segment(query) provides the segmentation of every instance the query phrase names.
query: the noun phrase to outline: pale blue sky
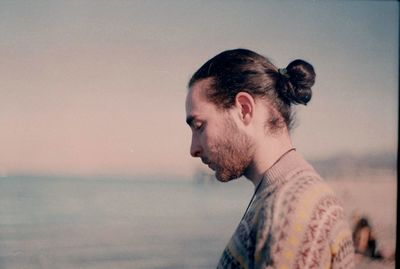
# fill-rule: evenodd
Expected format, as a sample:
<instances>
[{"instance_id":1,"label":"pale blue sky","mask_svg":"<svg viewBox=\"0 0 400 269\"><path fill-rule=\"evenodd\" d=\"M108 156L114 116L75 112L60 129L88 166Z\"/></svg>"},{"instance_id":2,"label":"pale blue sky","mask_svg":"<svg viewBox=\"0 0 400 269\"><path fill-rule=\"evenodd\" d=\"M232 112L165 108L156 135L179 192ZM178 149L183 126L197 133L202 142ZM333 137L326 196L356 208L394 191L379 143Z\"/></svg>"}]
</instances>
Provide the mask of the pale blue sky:
<instances>
[{"instance_id":1,"label":"pale blue sky","mask_svg":"<svg viewBox=\"0 0 400 269\"><path fill-rule=\"evenodd\" d=\"M295 145L308 158L325 157L344 152L356 154L397 150L399 4L393 1L130 1L0 1L0 127L1 131L0 172L96 174L110 173L129 174L169 174L190 175L200 162L189 157L190 131L185 124L184 102L187 81L193 72L208 59L223 50L241 47L249 48L269 57L279 67L284 67L292 60L300 58L310 61L316 69L317 77L313 98L309 106L298 108L298 125L293 134Z\"/></svg>"}]
</instances>

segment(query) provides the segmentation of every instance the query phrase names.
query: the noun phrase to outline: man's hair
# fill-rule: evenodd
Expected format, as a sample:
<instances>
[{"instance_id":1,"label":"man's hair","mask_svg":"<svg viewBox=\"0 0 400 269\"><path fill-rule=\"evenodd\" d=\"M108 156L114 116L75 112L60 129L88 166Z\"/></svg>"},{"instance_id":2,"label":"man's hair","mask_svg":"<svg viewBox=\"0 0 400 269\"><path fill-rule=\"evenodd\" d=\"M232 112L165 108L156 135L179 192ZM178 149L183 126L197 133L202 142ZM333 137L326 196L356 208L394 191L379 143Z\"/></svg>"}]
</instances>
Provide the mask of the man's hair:
<instances>
[{"instance_id":1,"label":"man's hair","mask_svg":"<svg viewBox=\"0 0 400 269\"><path fill-rule=\"evenodd\" d=\"M237 93L242 92L246 92L255 98L261 98L266 100L272 107L271 116L268 123L269 130L275 130L287 126L289 130L292 127L293 119L291 108L291 104L301 104L306 105L310 100L312 95L311 88L314 84L315 80L315 73L312 65L302 60L294 60L285 68L279 69L272 64L269 59L252 51L245 49L236 49L222 52L209 60L195 72L189 82L189 89L198 81L210 78L211 82L206 94L207 99L221 109L228 109L234 105Z\"/></svg>"}]
</instances>

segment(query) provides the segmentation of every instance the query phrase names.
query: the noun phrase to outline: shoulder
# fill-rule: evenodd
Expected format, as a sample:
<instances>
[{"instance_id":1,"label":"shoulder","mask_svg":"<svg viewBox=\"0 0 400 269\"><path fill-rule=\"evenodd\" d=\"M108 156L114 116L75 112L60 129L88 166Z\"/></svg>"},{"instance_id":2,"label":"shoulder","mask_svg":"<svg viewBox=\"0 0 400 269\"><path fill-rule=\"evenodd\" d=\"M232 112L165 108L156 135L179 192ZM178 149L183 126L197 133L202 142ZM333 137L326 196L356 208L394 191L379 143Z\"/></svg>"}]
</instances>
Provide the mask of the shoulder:
<instances>
[{"instance_id":1,"label":"shoulder","mask_svg":"<svg viewBox=\"0 0 400 269\"><path fill-rule=\"evenodd\" d=\"M276 245L273 252L278 254L280 249L286 249L291 252L297 263L305 265L309 262L313 262L320 265L327 263L332 259L337 261L346 260L351 260L352 246L351 233L347 223L343 207L340 201L330 187L316 173L309 172L300 174L295 178L293 178L280 189L277 195L274 208L273 229Z\"/></svg>"},{"instance_id":2,"label":"shoulder","mask_svg":"<svg viewBox=\"0 0 400 269\"><path fill-rule=\"evenodd\" d=\"M273 210L274 214L272 222L274 227L278 233L285 233L289 231L300 238L317 236L314 232L318 231L318 236L321 236L321 232L328 232L332 228L326 229L331 226L339 219L344 219L344 210L339 200L333 191L315 171L307 169L296 174L278 189L275 199Z\"/></svg>"},{"instance_id":3,"label":"shoulder","mask_svg":"<svg viewBox=\"0 0 400 269\"><path fill-rule=\"evenodd\" d=\"M275 209L279 212L286 208L287 210L296 209L306 214L306 211L311 211L336 205L341 207L340 203L332 189L326 183L314 170L308 169L299 172L295 174L277 190Z\"/></svg>"}]
</instances>

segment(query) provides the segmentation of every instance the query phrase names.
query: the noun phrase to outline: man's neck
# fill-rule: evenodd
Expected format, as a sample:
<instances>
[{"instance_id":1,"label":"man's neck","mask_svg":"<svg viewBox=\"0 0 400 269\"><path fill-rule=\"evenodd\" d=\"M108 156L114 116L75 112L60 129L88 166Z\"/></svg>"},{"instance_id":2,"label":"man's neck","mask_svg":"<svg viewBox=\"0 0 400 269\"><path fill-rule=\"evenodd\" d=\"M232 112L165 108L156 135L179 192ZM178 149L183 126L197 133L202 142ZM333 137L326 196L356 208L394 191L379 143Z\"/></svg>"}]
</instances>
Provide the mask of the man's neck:
<instances>
[{"instance_id":1,"label":"man's neck","mask_svg":"<svg viewBox=\"0 0 400 269\"><path fill-rule=\"evenodd\" d=\"M265 139L259 143L257 143L255 152L253 160L251 164L248 168L245 174L245 177L252 181L255 187L259 184L263 177L266 171L272 167L279 159L283 155L291 149L293 148L289 134L286 132L278 136L269 136Z\"/></svg>"}]
</instances>

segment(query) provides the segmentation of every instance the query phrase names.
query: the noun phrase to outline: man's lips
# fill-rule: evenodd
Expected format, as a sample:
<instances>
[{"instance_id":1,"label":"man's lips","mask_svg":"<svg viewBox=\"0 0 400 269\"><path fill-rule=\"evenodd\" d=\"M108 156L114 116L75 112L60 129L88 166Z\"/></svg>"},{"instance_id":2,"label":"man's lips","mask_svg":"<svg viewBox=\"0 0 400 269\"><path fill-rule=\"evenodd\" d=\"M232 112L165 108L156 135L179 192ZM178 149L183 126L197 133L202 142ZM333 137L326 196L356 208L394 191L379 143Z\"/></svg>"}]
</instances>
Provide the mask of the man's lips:
<instances>
[{"instance_id":1,"label":"man's lips","mask_svg":"<svg viewBox=\"0 0 400 269\"><path fill-rule=\"evenodd\" d=\"M205 165L209 165L211 163L205 158L201 158L201 160Z\"/></svg>"},{"instance_id":2,"label":"man's lips","mask_svg":"<svg viewBox=\"0 0 400 269\"><path fill-rule=\"evenodd\" d=\"M212 163L207 159L203 158L201 158L202 162L210 168L210 169L215 170L213 167Z\"/></svg>"}]
</instances>

